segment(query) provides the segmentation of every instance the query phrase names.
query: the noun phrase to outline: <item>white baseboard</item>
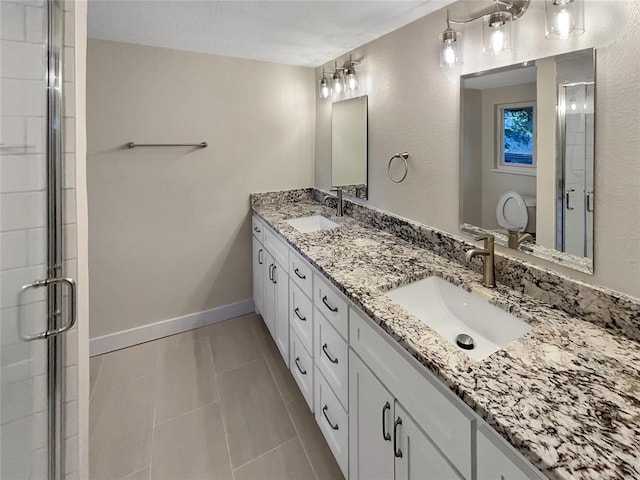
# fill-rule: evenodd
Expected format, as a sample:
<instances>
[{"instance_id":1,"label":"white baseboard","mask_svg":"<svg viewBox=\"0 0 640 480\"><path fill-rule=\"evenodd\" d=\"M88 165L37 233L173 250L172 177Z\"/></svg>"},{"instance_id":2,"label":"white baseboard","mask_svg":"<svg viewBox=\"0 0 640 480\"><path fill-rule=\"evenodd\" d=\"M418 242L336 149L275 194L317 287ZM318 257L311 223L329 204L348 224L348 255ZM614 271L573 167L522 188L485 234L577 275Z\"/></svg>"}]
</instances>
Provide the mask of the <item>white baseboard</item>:
<instances>
[{"instance_id":1,"label":"white baseboard","mask_svg":"<svg viewBox=\"0 0 640 480\"><path fill-rule=\"evenodd\" d=\"M90 356L95 356L183 332L254 312L254 303L252 299L246 300L183 316L170 319L91 339L90 344Z\"/></svg>"}]
</instances>

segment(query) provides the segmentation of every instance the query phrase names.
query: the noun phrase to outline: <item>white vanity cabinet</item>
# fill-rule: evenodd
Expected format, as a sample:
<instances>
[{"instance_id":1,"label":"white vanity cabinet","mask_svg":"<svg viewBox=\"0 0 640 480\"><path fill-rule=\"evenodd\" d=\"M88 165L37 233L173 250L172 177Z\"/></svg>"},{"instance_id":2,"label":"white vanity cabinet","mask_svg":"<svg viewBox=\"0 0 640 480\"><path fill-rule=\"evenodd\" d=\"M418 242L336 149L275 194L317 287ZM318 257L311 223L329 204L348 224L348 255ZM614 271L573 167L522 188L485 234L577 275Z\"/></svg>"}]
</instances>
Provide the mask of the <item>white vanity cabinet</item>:
<instances>
[{"instance_id":1,"label":"white vanity cabinet","mask_svg":"<svg viewBox=\"0 0 640 480\"><path fill-rule=\"evenodd\" d=\"M252 250L253 253L252 258L253 284L253 295L256 313L262 313L264 309L263 305L264 299L264 264L265 254L263 244L254 234L252 241L253 245Z\"/></svg>"}]
</instances>

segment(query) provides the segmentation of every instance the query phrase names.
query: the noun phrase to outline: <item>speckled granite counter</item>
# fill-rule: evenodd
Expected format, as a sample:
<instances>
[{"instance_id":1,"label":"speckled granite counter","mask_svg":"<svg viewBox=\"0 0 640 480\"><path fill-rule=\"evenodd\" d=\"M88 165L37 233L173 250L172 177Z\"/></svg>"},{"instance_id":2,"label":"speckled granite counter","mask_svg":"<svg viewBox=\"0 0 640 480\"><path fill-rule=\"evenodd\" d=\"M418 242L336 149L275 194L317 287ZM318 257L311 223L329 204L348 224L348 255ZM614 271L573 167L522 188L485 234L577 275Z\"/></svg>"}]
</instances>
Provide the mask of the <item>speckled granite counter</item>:
<instances>
[{"instance_id":1,"label":"speckled granite counter","mask_svg":"<svg viewBox=\"0 0 640 480\"><path fill-rule=\"evenodd\" d=\"M260 194L252 196L252 210L257 214L420 362L431 371L548 477L566 479L621 479L640 478L640 343L594 323L577 318L501 284L493 291L481 287L479 274L457 263L348 216L335 218L335 211L315 202L310 195L298 191L287 194ZM438 275L469 290L478 290L491 296L491 302L530 323L534 328L530 333L481 362L475 362L446 342L417 319L384 296L389 289L431 275ZM319 213L341 224L340 228L304 234L291 227L284 220Z\"/></svg>"}]
</instances>

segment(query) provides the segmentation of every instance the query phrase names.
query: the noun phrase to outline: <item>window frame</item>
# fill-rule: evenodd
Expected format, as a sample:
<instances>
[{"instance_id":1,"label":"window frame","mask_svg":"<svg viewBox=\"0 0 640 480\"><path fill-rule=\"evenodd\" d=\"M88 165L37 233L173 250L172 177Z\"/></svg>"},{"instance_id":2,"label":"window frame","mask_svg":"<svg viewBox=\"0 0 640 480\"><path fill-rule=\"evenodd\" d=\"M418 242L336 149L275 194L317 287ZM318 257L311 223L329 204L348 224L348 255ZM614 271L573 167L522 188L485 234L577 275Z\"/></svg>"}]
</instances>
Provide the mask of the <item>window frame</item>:
<instances>
[{"instance_id":1,"label":"window frame","mask_svg":"<svg viewBox=\"0 0 640 480\"><path fill-rule=\"evenodd\" d=\"M535 176L537 169L537 109L536 100L512 103L496 104L496 144L495 148L496 154L494 169L500 172ZM504 139L505 135L504 120L504 111L509 109L528 108L533 108L533 125L532 140L533 144L532 155L532 165L523 164L515 165L504 162Z\"/></svg>"}]
</instances>

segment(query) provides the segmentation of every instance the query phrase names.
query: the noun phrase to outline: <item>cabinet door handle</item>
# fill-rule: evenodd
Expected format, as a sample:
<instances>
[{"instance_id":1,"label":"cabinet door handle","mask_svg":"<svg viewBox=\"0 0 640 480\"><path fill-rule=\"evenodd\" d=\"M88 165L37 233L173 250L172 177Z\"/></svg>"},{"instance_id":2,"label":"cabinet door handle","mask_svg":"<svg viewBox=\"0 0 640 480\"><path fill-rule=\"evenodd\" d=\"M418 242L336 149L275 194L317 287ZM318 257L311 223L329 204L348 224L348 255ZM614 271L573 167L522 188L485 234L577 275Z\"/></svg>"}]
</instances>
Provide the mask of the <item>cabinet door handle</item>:
<instances>
[{"instance_id":1,"label":"cabinet door handle","mask_svg":"<svg viewBox=\"0 0 640 480\"><path fill-rule=\"evenodd\" d=\"M327 308L331 311L335 313L338 312L338 308L330 305L327 300L328 300L326 295L322 297L322 301Z\"/></svg>"},{"instance_id":2,"label":"cabinet door handle","mask_svg":"<svg viewBox=\"0 0 640 480\"><path fill-rule=\"evenodd\" d=\"M386 441L391 441L391 436L386 430L386 424L387 424L386 420L387 418L386 413L387 409L389 412L391 407L389 402L386 402L382 410L382 429L383 439Z\"/></svg>"},{"instance_id":3,"label":"cabinet door handle","mask_svg":"<svg viewBox=\"0 0 640 480\"><path fill-rule=\"evenodd\" d=\"M299 357L296 357L295 362L296 365L301 374L306 375L307 373L307 371L302 369L300 366L299 361L300 360Z\"/></svg>"},{"instance_id":4,"label":"cabinet door handle","mask_svg":"<svg viewBox=\"0 0 640 480\"><path fill-rule=\"evenodd\" d=\"M300 312L299 314L299 309L297 306L294 310L294 312L298 318L302 321L306 321L307 320L306 317L301 316Z\"/></svg>"},{"instance_id":5,"label":"cabinet door handle","mask_svg":"<svg viewBox=\"0 0 640 480\"><path fill-rule=\"evenodd\" d=\"M272 271L274 266L275 265L271 264L269 266L269 280L273 282Z\"/></svg>"},{"instance_id":6,"label":"cabinet door handle","mask_svg":"<svg viewBox=\"0 0 640 480\"><path fill-rule=\"evenodd\" d=\"M254 229L255 232L260 233L261 233L261 229L259 227L255 226Z\"/></svg>"},{"instance_id":7,"label":"cabinet door handle","mask_svg":"<svg viewBox=\"0 0 640 480\"><path fill-rule=\"evenodd\" d=\"M586 192L586 208L587 212L593 212L593 196L594 192L592 191L588 191L590 192Z\"/></svg>"},{"instance_id":8,"label":"cabinet door handle","mask_svg":"<svg viewBox=\"0 0 640 480\"><path fill-rule=\"evenodd\" d=\"M574 207L571 207L570 204L570 194L573 192L575 192L575 189L567 189L566 192L565 197L566 209L569 210L574 210Z\"/></svg>"},{"instance_id":9,"label":"cabinet door handle","mask_svg":"<svg viewBox=\"0 0 640 480\"><path fill-rule=\"evenodd\" d=\"M262 257L263 249L260 249L258 252L258 261L261 266L263 264Z\"/></svg>"},{"instance_id":10,"label":"cabinet door handle","mask_svg":"<svg viewBox=\"0 0 640 480\"><path fill-rule=\"evenodd\" d=\"M296 268L295 267L294 272L300 279L306 279L306 275L300 274L298 268Z\"/></svg>"},{"instance_id":11,"label":"cabinet door handle","mask_svg":"<svg viewBox=\"0 0 640 480\"><path fill-rule=\"evenodd\" d=\"M327 348L327 343L324 343L322 347L322 349L327 358L333 363L336 364L340 363L339 362L337 358L334 358L328 353Z\"/></svg>"},{"instance_id":12,"label":"cabinet door handle","mask_svg":"<svg viewBox=\"0 0 640 480\"><path fill-rule=\"evenodd\" d=\"M277 282L275 277L277 266L275 265L273 265L272 276L272 281L275 285Z\"/></svg>"},{"instance_id":13,"label":"cabinet door handle","mask_svg":"<svg viewBox=\"0 0 640 480\"><path fill-rule=\"evenodd\" d=\"M400 458L402 458L403 455L401 450L397 447L398 442L397 435L397 431L398 427L402 425L402 421L400 417L398 417L394 423L393 441L394 453L395 457Z\"/></svg>"},{"instance_id":14,"label":"cabinet door handle","mask_svg":"<svg viewBox=\"0 0 640 480\"><path fill-rule=\"evenodd\" d=\"M339 430L339 426L336 424L332 423L328 416L327 415L328 406L326 405L324 405L322 409L322 412L325 419L329 425L333 430Z\"/></svg>"}]
</instances>

